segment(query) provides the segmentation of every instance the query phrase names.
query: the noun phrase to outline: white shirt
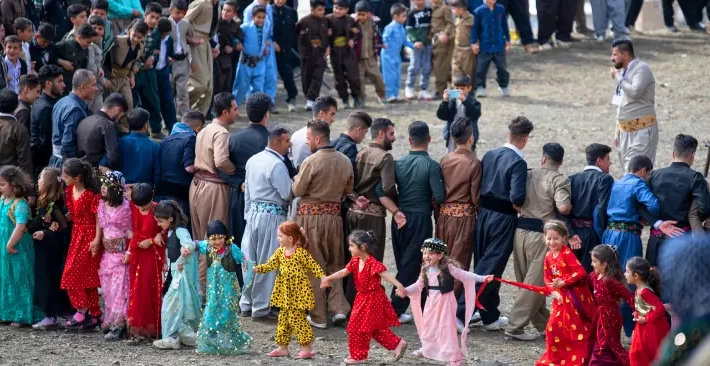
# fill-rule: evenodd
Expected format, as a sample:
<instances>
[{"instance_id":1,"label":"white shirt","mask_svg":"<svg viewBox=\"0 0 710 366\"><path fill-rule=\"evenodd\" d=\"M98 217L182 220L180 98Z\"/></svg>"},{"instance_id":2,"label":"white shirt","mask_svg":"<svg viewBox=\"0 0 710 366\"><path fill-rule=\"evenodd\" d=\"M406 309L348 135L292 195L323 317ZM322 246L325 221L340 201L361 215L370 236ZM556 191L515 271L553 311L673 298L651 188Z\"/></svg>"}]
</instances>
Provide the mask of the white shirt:
<instances>
[{"instance_id":1,"label":"white shirt","mask_svg":"<svg viewBox=\"0 0 710 366\"><path fill-rule=\"evenodd\" d=\"M156 66L156 70L161 70L166 67L168 63L167 50L167 42L170 38L167 36L161 40L160 46L160 50L158 62Z\"/></svg>"},{"instance_id":2,"label":"white shirt","mask_svg":"<svg viewBox=\"0 0 710 366\"><path fill-rule=\"evenodd\" d=\"M299 167L304 160L312 154L309 147L307 143L307 126L302 128L292 134L291 139L292 144L290 157L295 167Z\"/></svg>"},{"instance_id":3,"label":"white shirt","mask_svg":"<svg viewBox=\"0 0 710 366\"><path fill-rule=\"evenodd\" d=\"M515 146L509 143L503 144L505 145L503 146L512 150L518 155L522 158L524 159L524 155L522 151Z\"/></svg>"},{"instance_id":4,"label":"white shirt","mask_svg":"<svg viewBox=\"0 0 710 366\"><path fill-rule=\"evenodd\" d=\"M596 170L600 172L604 172L598 166L590 165L584 167L583 171L590 170Z\"/></svg>"},{"instance_id":5,"label":"white shirt","mask_svg":"<svg viewBox=\"0 0 710 366\"><path fill-rule=\"evenodd\" d=\"M174 45L174 48L175 54L183 54L184 52L182 44L181 36L179 28L179 24L182 22L175 22L171 17L170 19L171 21L175 30L176 38Z\"/></svg>"},{"instance_id":6,"label":"white shirt","mask_svg":"<svg viewBox=\"0 0 710 366\"><path fill-rule=\"evenodd\" d=\"M19 79L21 75L21 63L19 59L16 59L15 65L10 61L6 55L4 59L8 69L8 74L12 79L7 83L7 87L19 94Z\"/></svg>"},{"instance_id":7,"label":"white shirt","mask_svg":"<svg viewBox=\"0 0 710 366\"><path fill-rule=\"evenodd\" d=\"M31 70L32 66L32 62L30 52L30 46L28 42L22 42L22 48L24 52L25 56L25 60L27 64L28 68L28 73L32 73L33 70Z\"/></svg>"}]
</instances>

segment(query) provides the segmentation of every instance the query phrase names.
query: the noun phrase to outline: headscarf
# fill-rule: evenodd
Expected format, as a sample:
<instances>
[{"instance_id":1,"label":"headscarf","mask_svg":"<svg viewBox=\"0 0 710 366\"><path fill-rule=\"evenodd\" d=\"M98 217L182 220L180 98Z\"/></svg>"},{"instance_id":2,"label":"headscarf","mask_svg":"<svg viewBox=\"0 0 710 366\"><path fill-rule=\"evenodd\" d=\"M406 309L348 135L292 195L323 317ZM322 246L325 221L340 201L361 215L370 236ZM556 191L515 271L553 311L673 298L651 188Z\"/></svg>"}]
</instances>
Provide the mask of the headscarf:
<instances>
[{"instance_id":1,"label":"headscarf","mask_svg":"<svg viewBox=\"0 0 710 366\"><path fill-rule=\"evenodd\" d=\"M170 135L174 135L182 133L188 133L192 135L196 135L196 134L192 128L191 128L186 124L182 122L179 122L175 123L171 131Z\"/></svg>"}]
</instances>

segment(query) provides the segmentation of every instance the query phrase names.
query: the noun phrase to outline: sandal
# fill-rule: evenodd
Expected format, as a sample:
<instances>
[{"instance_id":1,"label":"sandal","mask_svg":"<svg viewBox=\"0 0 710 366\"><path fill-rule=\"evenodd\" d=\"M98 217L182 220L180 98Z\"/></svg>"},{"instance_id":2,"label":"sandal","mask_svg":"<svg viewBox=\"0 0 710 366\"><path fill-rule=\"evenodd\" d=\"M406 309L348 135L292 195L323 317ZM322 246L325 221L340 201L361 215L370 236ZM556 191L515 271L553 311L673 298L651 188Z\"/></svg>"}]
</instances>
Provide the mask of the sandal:
<instances>
[{"instance_id":1,"label":"sandal","mask_svg":"<svg viewBox=\"0 0 710 366\"><path fill-rule=\"evenodd\" d=\"M288 351L282 351L277 348L266 355L269 357L289 357L290 355Z\"/></svg>"},{"instance_id":2,"label":"sandal","mask_svg":"<svg viewBox=\"0 0 710 366\"><path fill-rule=\"evenodd\" d=\"M343 361L344 363L349 365L352 364L363 364L367 363L367 359L363 360L354 360L348 357L349 358L344 359Z\"/></svg>"},{"instance_id":3,"label":"sandal","mask_svg":"<svg viewBox=\"0 0 710 366\"><path fill-rule=\"evenodd\" d=\"M79 328L83 331L86 332L92 332L97 330L101 324L100 318L89 315L87 315L83 325Z\"/></svg>"},{"instance_id":4,"label":"sandal","mask_svg":"<svg viewBox=\"0 0 710 366\"><path fill-rule=\"evenodd\" d=\"M76 315L81 313L78 312L68 320L65 323L65 328L68 330L75 330L81 328L86 322L88 318L88 314L81 314L84 316L84 319L80 321L76 319Z\"/></svg>"},{"instance_id":5,"label":"sandal","mask_svg":"<svg viewBox=\"0 0 710 366\"><path fill-rule=\"evenodd\" d=\"M315 356L315 352L312 352L312 351L308 353L301 351L299 351L297 355L293 358L298 359L310 359L314 357Z\"/></svg>"},{"instance_id":6,"label":"sandal","mask_svg":"<svg viewBox=\"0 0 710 366\"><path fill-rule=\"evenodd\" d=\"M395 353L394 358L392 362L395 362L402 358L406 350L408 345L406 341L402 338L400 342L398 345L395 349L394 351Z\"/></svg>"}]
</instances>

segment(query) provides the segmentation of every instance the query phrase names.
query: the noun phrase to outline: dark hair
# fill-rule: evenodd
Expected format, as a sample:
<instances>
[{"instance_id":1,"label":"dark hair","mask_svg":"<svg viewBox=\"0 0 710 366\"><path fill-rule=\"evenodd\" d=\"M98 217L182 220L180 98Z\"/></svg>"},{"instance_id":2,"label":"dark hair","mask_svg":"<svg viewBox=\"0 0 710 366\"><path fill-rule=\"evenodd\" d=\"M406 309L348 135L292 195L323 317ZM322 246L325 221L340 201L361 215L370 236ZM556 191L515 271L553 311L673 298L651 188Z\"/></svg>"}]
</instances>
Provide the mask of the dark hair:
<instances>
[{"instance_id":1,"label":"dark hair","mask_svg":"<svg viewBox=\"0 0 710 366\"><path fill-rule=\"evenodd\" d=\"M52 24L44 22L39 25L39 27L37 33L38 36L45 39L46 40L51 42L54 38L56 35L55 27Z\"/></svg>"},{"instance_id":2,"label":"dark hair","mask_svg":"<svg viewBox=\"0 0 710 366\"><path fill-rule=\"evenodd\" d=\"M597 143L593 143L586 147L585 152L587 165L591 166L596 165L597 158L603 160L606 156L610 154L612 150L609 146Z\"/></svg>"},{"instance_id":3,"label":"dark hair","mask_svg":"<svg viewBox=\"0 0 710 366\"><path fill-rule=\"evenodd\" d=\"M182 118L182 122L187 124L190 125L194 125L196 121L197 123L199 120L200 125L204 125L206 120L204 114L198 110L188 109L185 114L183 114Z\"/></svg>"},{"instance_id":4,"label":"dark hair","mask_svg":"<svg viewBox=\"0 0 710 366\"><path fill-rule=\"evenodd\" d=\"M34 186L31 177L22 169L13 165L5 165L0 167L0 176L9 183L13 190L15 197L20 198L25 198L35 195Z\"/></svg>"},{"instance_id":5,"label":"dark hair","mask_svg":"<svg viewBox=\"0 0 710 366\"><path fill-rule=\"evenodd\" d=\"M61 180L61 173L60 169L53 167L45 167L40 173L38 177L38 190L37 207L47 209L50 203L61 199L64 192ZM43 185L39 186L39 176L43 175L49 175L43 181Z\"/></svg>"},{"instance_id":6,"label":"dark hair","mask_svg":"<svg viewBox=\"0 0 710 366\"><path fill-rule=\"evenodd\" d=\"M229 1L225 1L222 6L228 6L232 7L235 12L236 12L239 10L239 6L237 2L233 0L227 0Z\"/></svg>"},{"instance_id":7,"label":"dark hair","mask_svg":"<svg viewBox=\"0 0 710 366\"><path fill-rule=\"evenodd\" d=\"M452 138L457 145L462 145L466 144L468 140L473 134L473 128L471 120L465 116L459 116L454 119L450 126L450 133Z\"/></svg>"},{"instance_id":8,"label":"dark hair","mask_svg":"<svg viewBox=\"0 0 710 366\"><path fill-rule=\"evenodd\" d=\"M181 227L186 227L189 221L188 218L182 210L179 204L172 200L162 200L154 207L153 214L155 218L167 220L172 217L173 221L171 225L171 229L175 229Z\"/></svg>"},{"instance_id":9,"label":"dark hair","mask_svg":"<svg viewBox=\"0 0 710 366\"><path fill-rule=\"evenodd\" d=\"M320 112L326 112L333 108L337 110L338 104L336 99L331 96L322 96L315 99L313 106L313 115L315 119Z\"/></svg>"},{"instance_id":10,"label":"dark hair","mask_svg":"<svg viewBox=\"0 0 710 366\"><path fill-rule=\"evenodd\" d=\"M369 1L361 0L362 1L358 1L355 5L355 11L358 12L370 12L370 6Z\"/></svg>"},{"instance_id":11,"label":"dark hair","mask_svg":"<svg viewBox=\"0 0 710 366\"><path fill-rule=\"evenodd\" d=\"M629 172L634 173L638 172L645 168L649 173L653 170L653 163L650 158L645 155L636 155L631 158L628 164L628 168Z\"/></svg>"},{"instance_id":12,"label":"dark hair","mask_svg":"<svg viewBox=\"0 0 710 366\"><path fill-rule=\"evenodd\" d=\"M564 158L564 148L558 143L550 142L552 143L547 143L542 147L543 155L545 156L554 162L554 163L561 164Z\"/></svg>"},{"instance_id":13,"label":"dark hair","mask_svg":"<svg viewBox=\"0 0 710 366\"><path fill-rule=\"evenodd\" d=\"M350 4L351 5L349 0L333 0L333 5L336 6L346 8L350 8Z\"/></svg>"},{"instance_id":14,"label":"dark hair","mask_svg":"<svg viewBox=\"0 0 710 366\"><path fill-rule=\"evenodd\" d=\"M389 119L385 118L377 118L375 119L374 119L371 126L370 125L370 130L371 138L374 139L378 137L380 131L386 131L390 125L394 128L395 124Z\"/></svg>"},{"instance_id":15,"label":"dark hair","mask_svg":"<svg viewBox=\"0 0 710 366\"><path fill-rule=\"evenodd\" d=\"M674 152L676 156L681 157L687 157L696 152L698 145L698 141L693 136L689 135L682 134L678 134L675 138L674 143Z\"/></svg>"},{"instance_id":16,"label":"dark hair","mask_svg":"<svg viewBox=\"0 0 710 366\"><path fill-rule=\"evenodd\" d=\"M462 0L451 0L449 3L449 5L453 8L467 8L467 2Z\"/></svg>"},{"instance_id":17,"label":"dark hair","mask_svg":"<svg viewBox=\"0 0 710 366\"><path fill-rule=\"evenodd\" d=\"M18 89L21 93L24 88L26 88L33 89L40 86L40 84L38 76L33 74L25 74L27 75L22 75L19 80L18 87Z\"/></svg>"},{"instance_id":18,"label":"dark hair","mask_svg":"<svg viewBox=\"0 0 710 366\"><path fill-rule=\"evenodd\" d=\"M94 15L91 15L88 19L88 24L92 26L99 26L104 27L106 26L106 22L105 21L102 17Z\"/></svg>"},{"instance_id":19,"label":"dark hair","mask_svg":"<svg viewBox=\"0 0 710 366\"><path fill-rule=\"evenodd\" d=\"M98 9L107 11L107 13L109 9L109 5L108 0L94 0L92 7L92 11L94 9Z\"/></svg>"},{"instance_id":20,"label":"dark hair","mask_svg":"<svg viewBox=\"0 0 710 366\"><path fill-rule=\"evenodd\" d=\"M55 79L63 75L63 69L57 65L49 64L50 65L45 65L41 67L38 74L38 78L42 88L45 88L45 83L49 81L54 82Z\"/></svg>"},{"instance_id":21,"label":"dark hair","mask_svg":"<svg viewBox=\"0 0 710 366\"><path fill-rule=\"evenodd\" d=\"M532 132L534 128L533 123L523 116L518 116L512 120L508 127L511 137L515 138L526 137Z\"/></svg>"},{"instance_id":22,"label":"dark hair","mask_svg":"<svg viewBox=\"0 0 710 366\"><path fill-rule=\"evenodd\" d=\"M128 112L127 119L130 131L139 131L149 122L150 116L149 112L142 108L138 107Z\"/></svg>"},{"instance_id":23,"label":"dark hair","mask_svg":"<svg viewBox=\"0 0 710 366\"><path fill-rule=\"evenodd\" d=\"M237 101L236 100L232 93L227 92L223 92L216 95L213 100L213 113L216 118L220 118L224 111L230 111L233 101Z\"/></svg>"},{"instance_id":24,"label":"dark hair","mask_svg":"<svg viewBox=\"0 0 710 366\"><path fill-rule=\"evenodd\" d=\"M647 260L638 256L636 256L629 259L626 264L632 274L638 274L639 278L647 284L656 295L660 298L662 289L661 284L661 275L657 268L651 266Z\"/></svg>"},{"instance_id":25,"label":"dark hair","mask_svg":"<svg viewBox=\"0 0 710 366\"><path fill-rule=\"evenodd\" d=\"M137 183L132 188L131 195L131 199L133 203L137 206L144 206L152 202L154 193L152 188L149 184L145 183Z\"/></svg>"},{"instance_id":26,"label":"dark hair","mask_svg":"<svg viewBox=\"0 0 710 366\"><path fill-rule=\"evenodd\" d=\"M472 85L472 81L470 76L466 74L459 74L455 76L454 81L454 86L470 86Z\"/></svg>"},{"instance_id":27,"label":"dark hair","mask_svg":"<svg viewBox=\"0 0 710 366\"><path fill-rule=\"evenodd\" d=\"M316 135L320 136L327 141L330 141L330 127L325 121L321 120L312 120L307 123L307 128L311 130L311 133L315 133Z\"/></svg>"},{"instance_id":28,"label":"dark hair","mask_svg":"<svg viewBox=\"0 0 710 366\"><path fill-rule=\"evenodd\" d=\"M426 143L430 136L429 127L425 122L421 121L416 121L409 124L408 131L409 137L412 141L412 143L417 145L421 144Z\"/></svg>"},{"instance_id":29,"label":"dark hair","mask_svg":"<svg viewBox=\"0 0 710 366\"><path fill-rule=\"evenodd\" d=\"M396 3L391 6L390 11L390 15L393 17L398 16L403 13L407 13L408 9L404 4L398 3Z\"/></svg>"},{"instance_id":30,"label":"dark hair","mask_svg":"<svg viewBox=\"0 0 710 366\"><path fill-rule=\"evenodd\" d=\"M187 11L188 9L188 5L187 1L183 0L172 0L169 7L172 8L183 11Z\"/></svg>"},{"instance_id":31,"label":"dark hair","mask_svg":"<svg viewBox=\"0 0 710 366\"><path fill-rule=\"evenodd\" d=\"M608 278L612 278L622 282L623 275L616 248L610 245L606 244L600 244L593 248L590 254L595 258L601 263L607 264L606 273L603 275Z\"/></svg>"},{"instance_id":32,"label":"dark hair","mask_svg":"<svg viewBox=\"0 0 710 366\"><path fill-rule=\"evenodd\" d=\"M348 241L352 241L359 249L365 251L368 255L373 255L375 251L375 246L378 245L375 232L371 230L367 231L357 229L352 231L348 237Z\"/></svg>"},{"instance_id":33,"label":"dark hair","mask_svg":"<svg viewBox=\"0 0 710 366\"><path fill-rule=\"evenodd\" d=\"M158 22L157 26L158 32L163 33L168 33L172 32L172 21L165 17L161 17Z\"/></svg>"},{"instance_id":34,"label":"dark hair","mask_svg":"<svg viewBox=\"0 0 710 366\"><path fill-rule=\"evenodd\" d=\"M627 54L633 58L635 57L634 51L633 44L631 40L627 38L621 38L613 41L612 46L612 48L617 48L619 52Z\"/></svg>"},{"instance_id":35,"label":"dark hair","mask_svg":"<svg viewBox=\"0 0 710 366\"><path fill-rule=\"evenodd\" d=\"M10 114L14 115L14 110L19 106L18 95L13 90L6 88L1 90L0 91L0 113Z\"/></svg>"},{"instance_id":36,"label":"dark hair","mask_svg":"<svg viewBox=\"0 0 710 366\"><path fill-rule=\"evenodd\" d=\"M81 37L83 39L89 39L98 36L97 32L91 25L87 23L80 26L77 31L76 34L77 37Z\"/></svg>"},{"instance_id":37,"label":"dark hair","mask_svg":"<svg viewBox=\"0 0 710 366\"><path fill-rule=\"evenodd\" d=\"M310 5L311 9L314 9L320 7L325 7L325 1L323 0L310 0Z\"/></svg>"},{"instance_id":38,"label":"dark hair","mask_svg":"<svg viewBox=\"0 0 710 366\"><path fill-rule=\"evenodd\" d=\"M162 13L162 5L156 2L149 2L145 7L145 14L152 13L156 13L159 15L163 14Z\"/></svg>"},{"instance_id":39,"label":"dark hair","mask_svg":"<svg viewBox=\"0 0 710 366\"><path fill-rule=\"evenodd\" d=\"M70 5L67 9L67 18L71 19L76 17L83 12L87 12L87 8L84 5L80 4L72 4L74 5Z\"/></svg>"},{"instance_id":40,"label":"dark hair","mask_svg":"<svg viewBox=\"0 0 710 366\"><path fill-rule=\"evenodd\" d=\"M103 101L103 107L110 108L120 107L124 112L128 110L128 103L126 99L122 94L118 93L112 93Z\"/></svg>"},{"instance_id":41,"label":"dark hair","mask_svg":"<svg viewBox=\"0 0 710 366\"><path fill-rule=\"evenodd\" d=\"M81 181L85 189L100 195L100 183L96 177L94 169L90 163L77 158L71 158L64 161L62 167L62 172L75 179L81 177Z\"/></svg>"},{"instance_id":42,"label":"dark hair","mask_svg":"<svg viewBox=\"0 0 710 366\"><path fill-rule=\"evenodd\" d=\"M18 36L14 35L9 35L5 38L4 42L6 45L10 43L15 44L21 45L22 43Z\"/></svg>"},{"instance_id":43,"label":"dark hair","mask_svg":"<svg viewBox=\"0 0 710 366\"><path fill-rule=\"evenodd\" d=\"M287 128L280 126L276 126L269 131L269 137L268 139L270 144L276 141L280 140L282 135L292 133Z\"/></svg>"},{"instance_id":44,"label":"dark hair","mask_svg":"<svg viewBox=\"0 0 710 366\"><path fill-rule=\"evenodd\" d=\"M358 111L351 113L348 117L347 125L346 129L348 130L353 129L358 127L366 129L371 127L373 121L371 117L367 112Z\"/></svg>"},{"instance_id":45,"label":"dark hair","mask_svg":"<svg viewBox=\"0 0 710 366\"><path fill-rule=\"evenodd\" d=\"M110 188L107 185L107 192L106 196L102 196L102 200L103 200L111 207L116 207L120 206L123 202L124 198L124 195L120 193L115 190Z\"/></svg>"},{"instance_id":46,"label":"dark hair","mask_svg":"<svg viewBox=\"0 0 710 366\"><path fill-rule=\"evenodd\" d=\"M17 31L24 31L28 29L32 30L33 24L29 19L28 19L24 17L17 17L13 22L13 27L17 33Z\"/></svg>"},{"instance_id":47,"label":"dark hair","mask_svg":"<svg viewBox=\"0 0 710 366\"><path fill-rule=\"evenodd\" d=\"M252 16L254 16L258 14L259 13L266 13L266 7L262 5L257 5L252 8Z\"/></svg>"},{"instance_id":48,"label":"dark hair","mask_svg":"<svg viewBox=\"0 0 710 366\"><path fill-rule=\"evenodd\" d=\"M271 97L267 94L262 92L258 92L253 94L249 96L246 102L246 110L247 116L249 121L253 123L257 123L261 122L269 111L271 104Z\"/></svg>"},{"instance_id":49,"label":"dark hair","mask_svg":"<svg viewBox=\"0 0 710 366\"><path fill-rule=\"evenodd\" d=\"M135 33L139 33L144 35L148 33L149 29L148 25L142 20L140 20L135 23L131 29L131 31Z\"/></svg>"}]
</instances>

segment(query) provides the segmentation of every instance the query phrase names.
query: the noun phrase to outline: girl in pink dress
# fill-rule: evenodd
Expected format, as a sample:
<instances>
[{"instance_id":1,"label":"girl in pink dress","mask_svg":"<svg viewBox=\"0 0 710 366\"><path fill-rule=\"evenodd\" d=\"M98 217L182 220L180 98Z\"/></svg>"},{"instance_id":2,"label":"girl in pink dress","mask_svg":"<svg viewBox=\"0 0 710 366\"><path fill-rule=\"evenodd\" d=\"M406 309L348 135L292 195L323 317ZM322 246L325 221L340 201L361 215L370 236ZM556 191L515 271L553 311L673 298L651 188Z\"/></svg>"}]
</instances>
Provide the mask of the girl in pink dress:
<instances>
[{"instance_id":1,"label":"girl in pink dress","mask_svg":"<svg viewBox=\"0 0 710 366\"><path fill-rule=\"evenodd\" d=\"M342 279L352 273L357 292L354 302L348 326L350 356L344 360L344 364L366 364L371 337L387 349L394 351L394 361L399 360L406 350L407 342L396 335L388 328L401 325L398 318L381 284L383 279L393 285L399 294L404 295L405 289L392 275L386 272L386 267L372 256L375 236L373 231L354 230L349 237L349 249L353 257L345 268L331 275L321 279L321 288L329 288L329 282Z\"/></svg>"},{"instance_id":2,"label":"girl in pink dress","mask_svg":"<svg viewBox=\"0 0 710 366\"><path fill-rule=\"evenodd\" d=\"M130 203L123 195L125 181L121 172L111 171L99 177L102 183L101 192L101 199L98 210L99 229L103 246L103 253L98 274L100 279L105 308L102 327L108 331L104 338L107 341L118 341L125 331L126 316L129 292L128 259L125 254L132 235L132 223Z\"/></svg>"},{"instance_id":3,"label":"girl in pink dress","mask_svg":"<svg viewBox=\"0 0 710 366\"><path fill-rule=\"evenodd\" d=\"M446 255L447 247L444 242L436 238L426 239L422 246L423 262L420 280L414 284L406 288L406 295L410 297L412 304L420 304L422 291L426 297L426 302L423 313L420 306L411 306L415 324L422 344L422 348L414 352L415 356L446 362L450 365L460 365L467 352L465 343L468 330L468 322L472 317L475 306L476 291L475 286L476 282L489 282L493 279L493 275L481 276L461 269L460 265ZM466 322L463 326L462 335L458 338L456 321L457 299L453 291L455 279L463 284L466 301L465 316Z\"/></svg>"}]
</instances>

